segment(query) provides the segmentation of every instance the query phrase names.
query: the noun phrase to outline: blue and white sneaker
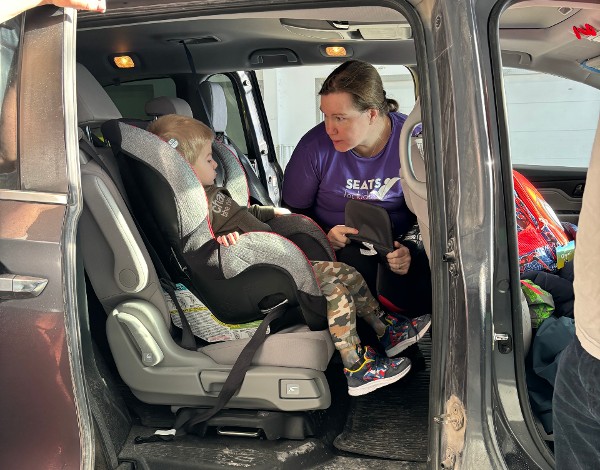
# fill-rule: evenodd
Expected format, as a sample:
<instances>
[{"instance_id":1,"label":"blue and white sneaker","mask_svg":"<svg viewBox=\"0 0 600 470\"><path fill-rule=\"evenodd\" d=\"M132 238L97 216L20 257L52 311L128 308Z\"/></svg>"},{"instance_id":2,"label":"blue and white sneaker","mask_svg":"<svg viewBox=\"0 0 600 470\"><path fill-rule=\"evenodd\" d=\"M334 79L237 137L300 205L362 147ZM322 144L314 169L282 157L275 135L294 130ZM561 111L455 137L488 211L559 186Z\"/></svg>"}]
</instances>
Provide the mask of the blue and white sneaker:
<instances>
[{"instance_id":1,"label":"blue and white sneaker","mask_svg":"<svg viewBox=\"0 0 600 470\"><path fill-rule=\"evenodd\" d=\"M431 315L427 314L413 319L412 320L404 317L397 318L390 315L386 316L383 320L388 323L384 334L379 338L381 345L385 348L386 356L393 357L419 341L429 329L431 325Z\"/></svg>"},{"instance_id":2,"label":"blue and white sneaker","mask_svg":"<svg viewBox=\"0 0 600 470\"><path fill-rule=\"evenodd\" d=\"M406 358L400 358L392 359L380 356L370 347L366 346L363 350L357 349L359 356L362 356L364 360L360 366L356 369L352 370L345 368L344 370L348 383L348 393L352 396L361 396L380 388L398 381L402 378L410 371L411 365L410 360Z\"/></svg>"}]
</instances>

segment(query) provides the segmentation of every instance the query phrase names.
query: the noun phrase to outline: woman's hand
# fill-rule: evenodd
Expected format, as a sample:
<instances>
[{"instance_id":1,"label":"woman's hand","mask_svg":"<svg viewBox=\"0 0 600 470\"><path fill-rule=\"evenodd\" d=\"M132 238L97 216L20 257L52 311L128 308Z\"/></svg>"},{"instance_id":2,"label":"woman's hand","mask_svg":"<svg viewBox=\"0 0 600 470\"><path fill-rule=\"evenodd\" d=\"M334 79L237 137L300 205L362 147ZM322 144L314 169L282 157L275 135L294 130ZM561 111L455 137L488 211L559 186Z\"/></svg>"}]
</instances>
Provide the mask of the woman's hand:
<instances>
[{"instance_id":1,"label":"woman's hand","mask_svg":"<svg viewBox=\"0 0 600 470\"><path fill-rule=\"evenodd\" d=\"M274 207L274 212L275 216L287 215L291 214L291 211L289 209L280 207Z\"/></svg>"},{"instance_id":2,"label":"woman's hand","mask_svg":"<svg viewBox=\"0 0 600 470\"><path fill-rule=\"evenodd\" d=\"M399 242L395 241L394 244L395 250L387 255L387 260L391 271L395 273L400 275L404 275L408 272L410 265L411 261L411 257L410 252L406 246L400 244Z\"/></svg>"},{"instance_id":3,"label":"woman's hand","mask_svg":"<svg viewBox=\"0 0 600 470\"><path fill-rule=\"evenodd\" d=\"M349 234L358 234L358 230L354 228L349 227L342 225L337 225L332 228L327 235L327 237L334 249L334 250L338 250L342 248L347 244L351 242L350 241L347 236Z\"/></svg>"},{"instance_id":4,"label":"woman's hand","mask_svg":"<svg viewBox=\"0 0 600 470\"><path fill-rule=\"evenodd\" d=\"M238 232L233 232L225 235L219 236L218 236L216 240L220 244L227 247L235 245L239 239L240 236Z\"/></svg>"},{"instance_id":5,"label":"woman's hand","mask_svg":"<svg viewBox=\"0 0 600 470\"><path fill-rule=\"evenodd\" d=\"M106 12L106 0L11 0L13 1L3 0L0 4L0 23L3 23L8 20L31 8L43 5L54 5L58 7L71 7L80 10L86 10L100 12Z\"/></svg>"}]
</instances>

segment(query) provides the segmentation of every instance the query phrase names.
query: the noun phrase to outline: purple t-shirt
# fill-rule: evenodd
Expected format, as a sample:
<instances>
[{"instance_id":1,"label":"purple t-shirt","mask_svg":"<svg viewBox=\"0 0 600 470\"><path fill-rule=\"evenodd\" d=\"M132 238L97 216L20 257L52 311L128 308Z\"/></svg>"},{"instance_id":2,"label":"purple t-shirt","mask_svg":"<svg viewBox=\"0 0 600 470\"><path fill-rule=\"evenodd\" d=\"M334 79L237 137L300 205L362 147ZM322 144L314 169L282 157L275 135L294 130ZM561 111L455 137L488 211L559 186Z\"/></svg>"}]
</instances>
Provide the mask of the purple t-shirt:
<instances>
[{"instance_id":1,"label":"purple t-shirt","mask_svg":"<svg viewBox=\"0 0 600 470\"><path fill-rule=\"evenodd\" d=\"M283 199L289 206L300 209L312 208L317 222L326 230L335 225L344 224L346 202L350 199L365 200L385 208L390 216L395 237L405 233L413 224L414 216L407 207L400 181L399 142L400 131L407 116L399 113L390 113L392 132L387 144L381 152L370 158L361 157L353 151L341 152L336 151L330 138L326 133L324 123L319 124L304 135L296 147L286 168L283 186Z\"/></svg>"}]
</instances>

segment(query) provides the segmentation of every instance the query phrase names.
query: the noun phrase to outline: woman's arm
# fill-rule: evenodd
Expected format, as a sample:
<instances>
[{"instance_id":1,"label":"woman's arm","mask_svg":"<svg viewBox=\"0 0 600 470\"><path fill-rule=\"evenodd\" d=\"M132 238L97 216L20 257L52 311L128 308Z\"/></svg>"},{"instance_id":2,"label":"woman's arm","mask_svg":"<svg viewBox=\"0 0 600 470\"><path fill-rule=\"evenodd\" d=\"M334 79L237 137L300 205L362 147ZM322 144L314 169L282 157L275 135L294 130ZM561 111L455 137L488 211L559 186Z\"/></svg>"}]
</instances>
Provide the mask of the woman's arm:
<instances>
[{"instance_id":1,"label":"woman's arm","mask_svg":"<svg viewBox=\"0 0 600 470\"><path fill-rule=\"evenodd\" d=\"M300 141L294 150L285 170L282 188L282 196L283 206L288 208L295 213L300 213L312 217L312 208L319 190L320 178L316 169L317 161L319 157L318 150L315 145L306 143L307 137L305 136Z\"/></svg>"},{"instance_id":2,"label":"woman's arm","mask_svg":"<svg viewBox=\"0 0 600 470\"><path fill-rule=\"evenodd\" d=\"M106 12L106 0L4 0L0 5L0 24L10 19L31 8L48 4L52 4L58 7L68 7L84 10L86 10L101 12Z\"/></svg>"}]
</instances>

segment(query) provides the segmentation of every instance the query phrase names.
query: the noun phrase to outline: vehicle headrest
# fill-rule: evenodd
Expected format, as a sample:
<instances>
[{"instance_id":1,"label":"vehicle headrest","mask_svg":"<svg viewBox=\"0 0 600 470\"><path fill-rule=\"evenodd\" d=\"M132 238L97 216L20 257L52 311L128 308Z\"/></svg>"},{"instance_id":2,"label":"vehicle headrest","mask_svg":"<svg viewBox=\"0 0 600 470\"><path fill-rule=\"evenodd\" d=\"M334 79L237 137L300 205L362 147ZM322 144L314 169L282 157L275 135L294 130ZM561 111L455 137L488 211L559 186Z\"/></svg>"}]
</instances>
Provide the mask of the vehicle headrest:
<instances>
[{"instance_id":1,"label":"vehicle headrest","mask_svg":"<svg viewBox=\"0 0 600 470\"><path fill-rule=\"evenodd\" d=\"M208 123L216 133L224 133L227 126L227 108L225 96L223 89L219 84L206 81L200 84L200 95L205 108L206 113L210 122Z\"/></svg>"},{"instance_id":2,"label":"vehicle headrest","mask_svg":"<svg viewBox=\"0 0 600 470\"><path fill-rule=\"evenodd\" d=\"M174 97L160 96L162 97L157 97L148 101L145 106L145 111L148 116L154 116L158 117L164 115L175 114L189 117L193 117L193 113L191 107L185 100Z\"/></svg>"},{"instance_id":3,"label":"vehicle headrest","mask_svg":"<svg viewBox=\"0 0 600 470\"><path fill-rule=\"evenodd\" d=\"M100 84L92 75L84 65L77 63L76 67L77 79L76 81L77 95L78 125L83 126L97 127L104 122L108 120L122 118L121 114L109 96Z\"/></svg>"}]
</instances>

